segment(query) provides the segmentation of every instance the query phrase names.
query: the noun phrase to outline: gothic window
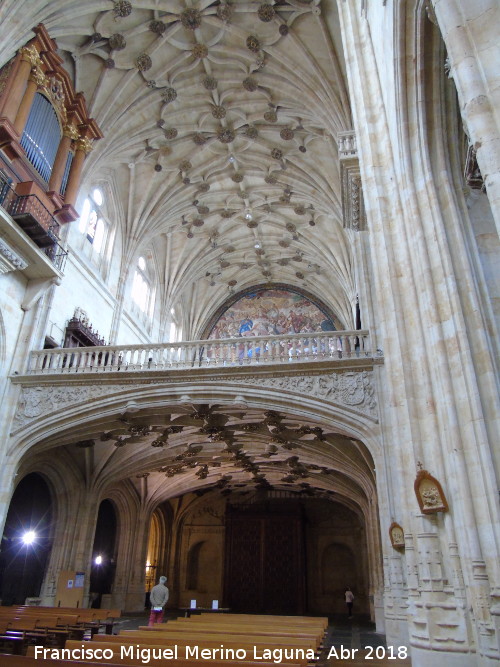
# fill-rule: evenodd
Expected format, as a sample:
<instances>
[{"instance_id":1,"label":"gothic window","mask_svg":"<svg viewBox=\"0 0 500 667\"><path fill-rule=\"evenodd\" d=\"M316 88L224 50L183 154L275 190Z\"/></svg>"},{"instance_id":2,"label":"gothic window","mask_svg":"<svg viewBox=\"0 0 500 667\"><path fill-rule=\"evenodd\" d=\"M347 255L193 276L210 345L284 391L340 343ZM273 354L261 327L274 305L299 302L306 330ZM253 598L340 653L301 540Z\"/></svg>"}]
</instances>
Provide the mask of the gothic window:
<instances>
[{"instance_id":1,"label":"gothic window","mask_svg":"<svg viewBox=\"0 0 500 667\"><path fill-rule=\"evenodd\" d=\"M80 218L79 227L80 232L84 235L91 249L90 254L96 258L104 252L105 244L108 233L108 225L104 217L103 209L104 205L104 198L100 189L95 188L89 196L84 201Z\"/></svg>"},{"instance_id":2,"label":"gothic window","mask_svg":"<svg viewBox=\"0 0 500 667\"><path fill-rule=\"evenodd\" d=\"M182 339L181 338L182 330L178 323L178 320L175 308L172 307L170 310L170 317L171 317L169 333L169 342L174 342Z\"/></svg>"},{"instance_id":3,"label":"gothic window","mask_svg":"<svg viewBox=\"0 0 500 667\"><path fill-rule=\"evenodd\" d=\"M61 137L61 127L54 108L48 99L40 93L36 92L21 140L21 144L26 152L27 158L45 182L48 183L52 170ZM68 172L70 167L66 164Z\"/></svg>"},{"instance_id":4,"label":"gothic window","mask_svg":"<svg viewBox=\"0 0 500 667\"><path fill-rule=\"evenodd\" d=\"M132 286L132 299L134 304L145 317L150 317L153 309L153 291L152 287L153 283L151 272L151 268L142 255L138 260L137 263Z\"/></svg>"}]
</instances>

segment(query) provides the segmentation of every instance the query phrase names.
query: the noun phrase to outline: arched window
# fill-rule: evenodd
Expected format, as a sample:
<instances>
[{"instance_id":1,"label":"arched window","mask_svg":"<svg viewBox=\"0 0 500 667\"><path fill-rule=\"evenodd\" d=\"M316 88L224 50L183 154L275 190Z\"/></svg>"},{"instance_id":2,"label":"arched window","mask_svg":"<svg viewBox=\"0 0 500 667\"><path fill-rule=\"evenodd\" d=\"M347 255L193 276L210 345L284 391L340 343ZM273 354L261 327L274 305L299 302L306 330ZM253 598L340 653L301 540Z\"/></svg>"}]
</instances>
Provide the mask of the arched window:
<instances>
[{"instance_id":1,"label":"arched window","mask_svg":"<svg viewBox=\"0 0 500 667\"><path fill-rule=\"evenodd\" d=\"M92 560L90 578L90 596L93 607L99 607L102 595L111 593L114 581L117 550L116 540L118 523L114 505L108 498L101 502L98 512L92 554Z\"/></svg>"},{"instance_id":2,"label":"arched window","mask_svg":"<svg viewBox=\"0 0 500 667\"><path fill-rule=\"evenodd\" d=\"M50 101L40 93L36 92L21 140L21 144L25 151L26 157L47 184L49 180L61 137L61 129L58 117Z\"/></svg>"},{"instance_id":3,"label":"arched window","mask_svg":"<svg viewBox=\"0 0 500 667\"><path fill-rule=\"evenodd\" d=\"M169 338L169 342L173 342L181 340L182 329L178 322L178 318L176 310L173 306L170 310L170 315L171 319L170 321Z\"/></svg>"},{"instance_id":4,"label":"arched window","mask_svg":"<svg viewBox=\"0 0 500 667\"><path fill-rule=\"evenodd\" d=\"M150 317L153 309L153 294L151 272L151 268L142 255L138 260L134 276L131 293L133 302L138 309L146 316Z\"/></svg>"},{"instance_id":5,"label":"arched window","mask_svg":"<svg viewBox=\"0 0 500 667\"><path fill-rule=\"evenodd\" d=\"M92 192L84 201L79 223L79 229L81 233L86 235L86 239L92 247L93 254L99 255L103 253L108 230L108 226L103 215L104 197L100 189L94 188Z\"/></svg>"}]
</instances>

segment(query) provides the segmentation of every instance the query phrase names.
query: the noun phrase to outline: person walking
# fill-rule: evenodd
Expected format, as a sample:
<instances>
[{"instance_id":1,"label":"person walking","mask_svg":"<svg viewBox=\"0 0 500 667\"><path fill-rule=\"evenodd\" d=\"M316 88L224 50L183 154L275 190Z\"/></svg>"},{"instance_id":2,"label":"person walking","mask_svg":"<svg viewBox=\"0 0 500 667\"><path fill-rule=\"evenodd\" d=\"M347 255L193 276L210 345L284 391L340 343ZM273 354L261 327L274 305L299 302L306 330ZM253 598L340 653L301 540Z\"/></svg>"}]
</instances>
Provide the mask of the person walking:
<instances>
[{"instance_id":1,"label":"person walking","mask_svg":"<svg viewBox=\"0 0 500 667\"><path fill-rule=\"evenodd\" d=\"M151 611L148 624L151 628L156 623L163 623L164 608L169 598L169 590L164 583L168 580L166 576L160 576L158 584L151 589L150 596Z\"/></svg>"},{"instance_id":2,"label":"person walking","mask_svg":"<svg viewBox=\"0 0 500 667\"><path fill-rule=\"evenodd\" d=\"M354 596L350 588L348 587L345 592L345 600L348 612L348 618L351 619L352 617L352 610L353 606Z\"/></svg>"}]
</instances>

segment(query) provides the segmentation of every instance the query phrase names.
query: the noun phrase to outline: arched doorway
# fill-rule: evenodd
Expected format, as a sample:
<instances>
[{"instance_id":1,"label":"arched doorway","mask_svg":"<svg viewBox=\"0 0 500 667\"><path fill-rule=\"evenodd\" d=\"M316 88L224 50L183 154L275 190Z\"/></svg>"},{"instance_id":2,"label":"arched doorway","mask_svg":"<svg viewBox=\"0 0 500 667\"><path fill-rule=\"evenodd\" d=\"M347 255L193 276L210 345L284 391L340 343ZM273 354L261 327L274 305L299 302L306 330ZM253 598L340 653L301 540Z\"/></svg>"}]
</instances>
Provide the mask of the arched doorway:
<instances>
[{"instance_id":1,"label":"arched doorway","mask_svg":"<svg viewBox=\"0 0 500 667\"><path fill-rule=\"evenodd\" d=\"M170 501L187 509L184 517L173 528L177 552L172 558L174 573L174 586L179 589L179 606L188 606L195 599L198 606L209 607L214 600L235 611L250 613L312 614L339 614L345 612L344 589L350 585L356 597L356 614L368 617L371 613L369 599L375 573L370 571L368 536L370 530L362 511L308 488L304 491L256 490L237 490L224 496L216 489L209 490L200 497L190 493Z\"/></svg>"},{"instance_id":2,"label":"arched doorway","mask_svg":"<svg viewBox=\"0 0 500 667\"><path fill-rule=\"evenodd\" d=\"M111 595L116 566L116 546L117 524L116 513L113 503L106 499L100 503L92 552L92 562L90 578L90 598L92 607L100 607L103 595Z\"/></svg>"},{"instance_id":3,"label":"arched doorway","mask_svg":"<svg viewBox=\"0 0 500 667\"><path fill-rule=\"evenodd\" d=\"M44 479L38 473L30 473L22 479L14 491L7 516L2 541L0 555L0 597L3 605L24 604L27 598L39 596L52 543L52 502L50 490Z\"/></svg>"},{"instance_id":4,"label":"arched doorway","mask_svg":"<svg viewBox=\"0 0 500 667\"><path fill-rule=\"evenodd\" d=\"M147 546L147 554L145 568L145 607L149 607L149 595L152 587L157 583L160 576L166 576L168 573L168 551L170 532L169 507L164 504L155 510L151 516L149 527L149 532Z\"/></svg>"},{"instance_id":5,"label":"arched doorway","mask_svg":"<svg viewBox=\"0 0 500 667\"><path fill-rule=\"evenodd\" d=\"M322 554L329 544L343 544L363 560L356 573L362 572L361 584L348 582L356 595L357 612L361 614L360 595L366 599L365 610L374 618L381 605L374 602L382 587L375 461L367 444L349 434L335 404L321 419L312 412L310 399L286 388L280 394L267 386L245 387L245 396L235 397L235 385L215 395L213 385L200 385L199 391L211 392L211 403L194 402L187 395L167 406L163 397L142 410L138 401L131 411L123 410L116 416L108 417L105 428L100 420L84 422L99 458L100 471L96 471L96 485L106 473L107 498L118 498L125 489L133 493L123 515L129 526L143 526L128 543L126 530L119 544L124 563L139 562L142 570L129 580L127 565L120 572L119 585L112 588L113 600L129 610L143 608L147 589L146 570L168 577L172 606L185 607L195 598L199 606L211 606L213 599L225 604L227 507L239 504L284 500L305 505L305 564L295 579L306 578L302 609L310 613L333 613L336 593L333 587L316 576L330 559ZM104 555L106 545L101 542L98 529L89 551L94 558L91 592L105 596L94 559ZM373 426L368 418L356 414L356 434ZM280 602L272 608L297 614L297 604L293 610ZM289 402L289 410L279 409L271 401ZM113 540L107 550L107 558L116 558ZM80 452L81 448L61 443L61 449ZM146 526L143 511L155 518ZM348 372L344 380L347 387L354 372ZM68 436L63 432L58 439L67 444ZM116 528L104 530L107 539ZM313 377L309 384L322 381ZM111 590L110 578L106 590Z\"/></svg>"}]
</instances>

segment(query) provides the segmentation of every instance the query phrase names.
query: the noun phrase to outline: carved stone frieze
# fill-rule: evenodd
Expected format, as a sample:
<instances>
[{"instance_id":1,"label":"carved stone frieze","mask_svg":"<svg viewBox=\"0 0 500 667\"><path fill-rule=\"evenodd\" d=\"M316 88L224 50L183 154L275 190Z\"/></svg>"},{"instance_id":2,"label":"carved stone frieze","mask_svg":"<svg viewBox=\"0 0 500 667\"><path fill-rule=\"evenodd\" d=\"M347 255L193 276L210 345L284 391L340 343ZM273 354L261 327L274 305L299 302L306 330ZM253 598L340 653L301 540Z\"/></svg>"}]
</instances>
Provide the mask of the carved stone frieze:
<instances>
[{"instance_id":1,"label":"carved stone frieze","mask_svg":"<svg viewBox=\"0 0 500 667\"><path fill-rule=\"evenodd\" d=\"M123 385L95 385L66 386L68 385L26 387L22 389L14 419L14 426L16 430L23 427L30 422L44 415L59 411L69 406L79 404L104 395L118 393L124 389Z\"/></svg>"},{"instance_id":2,"label":"carved stone frieze","mask_svg":"<svg viewBox=\"0 0 500 667\"><path fill-rule=\"evenodd\" d=\"M322 399L332 403L343 405L376 419L377 407L373 382L373 376L371 371L349 371L341 373L332 373L314 376L292 376L264 377L257 375L243 377L230 381L242 384L248 384L295 392L303 396L309 396Z\"/></svg>"},{"instance_id":3,"label":"carved stone frieze","mask_svg":"<svg viewBox=\"0 0 500 667\"><path fill-rule=\"evenodd\" d=\"M377 404L372 370L359 370L323 373L307 375L300 374L290 375L277 374L269 375L254 374L233 376L215 375L205 378L205 382L228 386L235 384L253 386L278 390L322 400L352 410L377 422ZM88 403L93 400L104 396L108 397L152 386L166 386L183 381L178 378L163 378L159 380L130 380L115 384L97 383L94 376L89 384L74 384L69 380L67 384L26 386L22 388L12 428L16 432L35 420L70 407Z\"/></svg>"}]
</instances>

